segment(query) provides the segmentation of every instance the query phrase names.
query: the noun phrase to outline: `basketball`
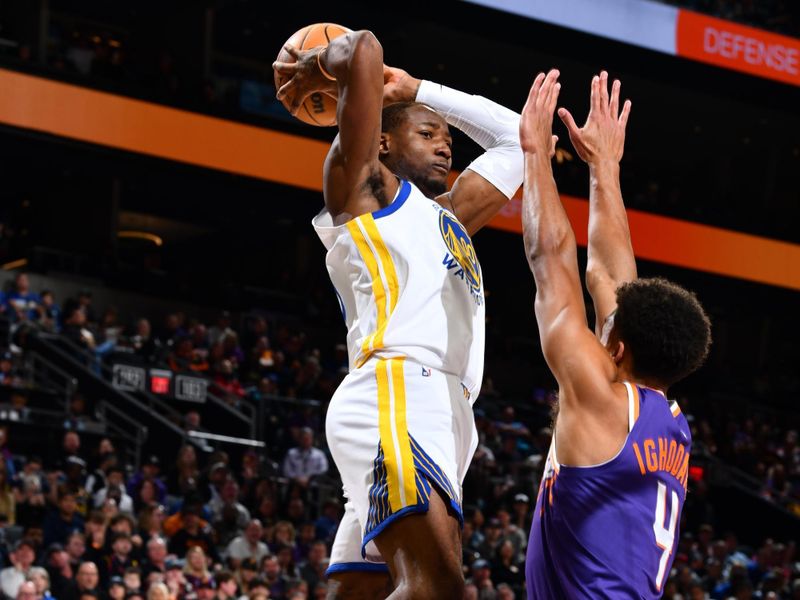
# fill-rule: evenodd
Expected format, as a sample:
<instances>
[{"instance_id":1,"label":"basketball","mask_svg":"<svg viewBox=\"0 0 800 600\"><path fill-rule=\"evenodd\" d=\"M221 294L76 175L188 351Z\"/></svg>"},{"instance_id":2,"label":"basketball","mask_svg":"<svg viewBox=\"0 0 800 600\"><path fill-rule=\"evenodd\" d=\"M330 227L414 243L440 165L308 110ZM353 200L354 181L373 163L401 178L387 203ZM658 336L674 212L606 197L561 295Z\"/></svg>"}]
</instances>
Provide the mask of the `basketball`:
<instances>
[{"instance_id":1,"label":"basketball","mask_svg":"<svg viewBox=\"0 0 800 600\"><path fill-rule=\"evenodd\" d=\"M316 126L331 126L336 125L336 115L337 101L336 97L324 92L316 92L305 100L299 111L295 116L303 122ZM303 50L321 46L327 46L330 41L352 30L333 23L316 23L302 28L289 37L286 43ZM281 62L294 62L294 58L282 47L276 59ZM276 91L285 83L287 79L276 71L274 76Z\"/></svg>"}]
</instances>

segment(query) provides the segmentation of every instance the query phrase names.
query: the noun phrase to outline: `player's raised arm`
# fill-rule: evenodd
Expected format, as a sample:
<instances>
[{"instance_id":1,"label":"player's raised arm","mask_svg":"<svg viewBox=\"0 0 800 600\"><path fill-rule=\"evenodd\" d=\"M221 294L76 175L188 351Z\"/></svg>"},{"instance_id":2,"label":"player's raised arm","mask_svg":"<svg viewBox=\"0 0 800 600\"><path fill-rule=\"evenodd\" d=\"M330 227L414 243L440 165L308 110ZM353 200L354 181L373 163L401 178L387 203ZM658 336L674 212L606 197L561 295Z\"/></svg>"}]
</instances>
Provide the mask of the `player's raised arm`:
<instances>
[{"instance_id":1,"label":"player's raised arm","mask_svg":"<svg viewBox=\"0 0 800 600\"><path fill-rule=\"evenodd\" d=\"M616 290L623 283L636 279L637 273L627 218L622 197L619 175L619 164L623 154L626 126L631 106L630 100L626 100L620 112L619 100L621 84L619 80L614 81L610 96L608 90L608 74L604 71L592 79L589 114L583 127L578 128L568 109L560 108L558 113L568 130L570 138L579 156L590 166L590 208L588 238L588 261L586 275L587 288L594 302L596 315L595 332L601 337L603 324L616 309Z\"/></svg>"},{"instance_id":2,"label":"player's raised arm","mask_svg":"<svg viewBox=\"0 0 800 600\"><path fill-rule=\"evenodd\" d=\"M594 385L594 381L607 383L613 378L614 366L608 355L588 329L578 266L575 236L559 197L552 169L552 120L559 93L558 71L552 70L545 76L541 73L535 80L524 108L520 125L520 140L525 159L525 176L522 215L524 243L529 264L536 283L535 311L544 355L562 390L562 401L582 396L571 392L575 386L586 389Z\"/></svg>"},{"instance_id":3,"label":"player's raised arm","mask_svg":"<svg viewBox=\"0 0 800 600\"><path fill-rule=\"evenodd\" d=\"M381 169L378 157L381 128L381 111L383 95L383 53L381 45L370 31L354 31L336 38L328 46L303 51L287 46L286 50L296 59L296 63L275 63L274 68L291 79L278 90L278 98L287 103L293 115L312 92L322 91L337 96L337 118L339 134L330 151L325 165L324 188L326 205L334 218L342 213L359 214L365 211L359 209L362 193L370 194L370 201L375 197L375 189L365 189L364 183L374 179L378 182Z\"/></svg>"},{"instance_id":4,"label":"player's raised arm","mask_svg":"<svg viewBox=\"0 0 800 600\"><path fill-rule=\"evenodd\" d=\"M519 114L483 97L462 92L430 81L417 79L400 69L384 67L385 102L414 101L423 103L433 108L445 118L448 124L461 130L486 151L471 163L458 178L450 191L437 198L440 203L453 212L471 235L485 225L506 203L516 192L522 183L523 163L522 153L519 144Z\"/></svg>"}]
</instances>

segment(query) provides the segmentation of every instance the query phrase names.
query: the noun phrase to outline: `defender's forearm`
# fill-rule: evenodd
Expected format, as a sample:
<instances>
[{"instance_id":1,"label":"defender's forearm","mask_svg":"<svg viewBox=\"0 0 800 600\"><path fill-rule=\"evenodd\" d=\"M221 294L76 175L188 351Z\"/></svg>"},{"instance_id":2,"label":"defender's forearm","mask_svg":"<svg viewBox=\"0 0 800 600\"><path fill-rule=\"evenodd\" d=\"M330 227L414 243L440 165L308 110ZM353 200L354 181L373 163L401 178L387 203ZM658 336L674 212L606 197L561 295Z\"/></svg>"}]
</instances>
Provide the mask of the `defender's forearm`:
<instances>
[{"instance_id":1,"label":"defender's forearm","mask_svg":"<svg viewBox=\"0 0 800 600\"><path fill-rule=\"evenodd\" d=\"M616 287L622 283L637 278L637 273L627 216L623 202L619 177L619 164L615 161L590 164L590 203L588 241L587 286L591 294L594 283L601 281L610 282Z\"/></svg>"},{"instance_id":2,"label":"defender's forearm","mask_svg":"<svg viewBox=\"0 0 800 600\"><path fill-rule=\"evenodd\" d=\"M559 197L552 170L551 159L544 153L525 153L525 178L526 184L523 194L522 216L524 241L529 264L535 276L537 272L536 266L539 259L546 257L574 255L576 251L576 242L570 222Z\"/></svg>"}]
</instances>

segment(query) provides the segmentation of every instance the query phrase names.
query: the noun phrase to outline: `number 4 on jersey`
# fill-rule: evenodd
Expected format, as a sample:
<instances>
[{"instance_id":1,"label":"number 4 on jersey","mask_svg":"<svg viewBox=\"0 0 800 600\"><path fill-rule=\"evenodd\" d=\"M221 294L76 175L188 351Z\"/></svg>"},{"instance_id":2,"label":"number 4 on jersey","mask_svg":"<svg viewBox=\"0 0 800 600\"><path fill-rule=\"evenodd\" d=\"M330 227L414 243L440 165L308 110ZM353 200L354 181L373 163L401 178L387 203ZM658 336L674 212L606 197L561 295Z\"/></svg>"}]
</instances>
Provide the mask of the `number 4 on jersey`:
<instances>
[{"instance_id":1,"label":"number 4 on jersey","mask_svg":"<svg viewBox=\"0 0 800 600\"><path fill-rule=\"evenodd\" d=\"M659 563L659 567L656 578L656 589L660 592L665 574L667 564L673 548L675 533L679 511L679 500L676 491L671 491L671 509L668 528L665 528L666 520L666 496L667 488L664 483L658 482L657 502L653 527L657 546L663 550Z\"/></svg>"}]
</instances>

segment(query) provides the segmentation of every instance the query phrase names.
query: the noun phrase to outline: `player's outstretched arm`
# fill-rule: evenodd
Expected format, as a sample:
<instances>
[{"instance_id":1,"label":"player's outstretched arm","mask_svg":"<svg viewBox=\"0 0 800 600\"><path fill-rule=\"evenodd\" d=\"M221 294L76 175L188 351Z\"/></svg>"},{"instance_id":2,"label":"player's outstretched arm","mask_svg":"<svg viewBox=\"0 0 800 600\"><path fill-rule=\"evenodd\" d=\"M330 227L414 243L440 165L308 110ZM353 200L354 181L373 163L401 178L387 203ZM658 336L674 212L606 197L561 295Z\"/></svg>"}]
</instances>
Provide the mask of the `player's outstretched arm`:
<instances>
[{"instance_id":1,"label":"player's outstretched arm","mask_svg":"<svg viewBox=\"0 0 800 600\"><path fill-rule=\"evenodd\" d=\"M384 102L417 101L429 105L442 115L450 125L463 131L486 151L468 166L456 181L451 190L436 200L453 212L471 235L485 225L506 203L516 192L522 183L523 165L522 153L519 144L519 114L484 97L468 94L430 81L417 79L400 69L384 66L385 81Z\"/></svg>"},{"instance_id":2,"label":"player's outstretched arm","mask_svg":"<svg viewBox=\"0 0 800 600\"><path fill-rule=\"evenodd\" d=\"M586 283L594 304L596 314L595 333L601 337L603 324L616 308L616 290L622 283L635 279L637 274L627 218L622 197L619 175L619 164L623 154L626 126L631 107L630 100L625 101L620 112L619 100L621 84L618 79L613 82L610 97L608 90L608 74L604 71L592 79L589 114L583 127L579 129L568 109L560 108L558 113L568 130L570 138L579 156L588 164L590 171L590 205Z\"/></svg>"},{"instance_id":3,"label":"player's outstretched arm","mask_svg":"<svg viewBox=\"0 0 800 600\"><path fill-rule=\"evenodd\" d=\"M522 215L524 241L527 258L536 283L535 309L542 347L546 361L559 383L563 403L575 397L592 398L595 394L575 393L576 387L585 392L610 381L615 373L613 363L588 328L578 267L575 236L559 197L551 166L552 128L553 115L559 94L558 71L552 70L546 75L540 73L534 82L522 113L520 135L525 164Z\"/></svg>"},{"instance_id":4,"label":"player's outstretched arm","mask_svg":"<svg viewBox=\"0 0 800 600\"><path fill-rule=\"evenodd\" d=\"M368 211L361 206L364 202L374 202L374 195L364 183L378 178L382 168L378 159L383 93L383 53L381 45L370 31L355 31L336 38L323 48L314 48L303 51L287 45L286 49L297 61L293 63L274 63L272 67L290 78L278 91L278 98L288 103L293 114L300 108L304 100L314 92L325 92L337 96L337 120L339 133L326 159L324 175L325 204L334 217L342 213L361 214Z\"/></svg>"}]
</instances>

